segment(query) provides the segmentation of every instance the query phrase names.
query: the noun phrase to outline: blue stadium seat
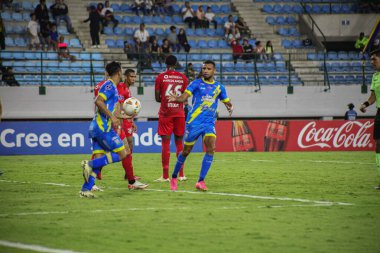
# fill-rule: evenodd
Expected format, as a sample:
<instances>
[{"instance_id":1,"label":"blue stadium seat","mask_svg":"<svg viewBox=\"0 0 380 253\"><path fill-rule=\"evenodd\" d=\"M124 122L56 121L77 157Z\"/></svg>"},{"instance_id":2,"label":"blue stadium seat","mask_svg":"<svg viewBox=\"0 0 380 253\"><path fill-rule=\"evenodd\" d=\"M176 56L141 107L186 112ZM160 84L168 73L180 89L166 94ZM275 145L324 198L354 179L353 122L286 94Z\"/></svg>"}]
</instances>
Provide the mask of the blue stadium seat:
<instances>
[{"instance_id":1,"label":"blue stadium seat","mask_svg":"<svg viewBox=\"0 0 380 253\"><path fill-rule=\"evenodd\" d=\"M134 35L134 31L133 28L127 27L126 29L125 27L125 32L124 32L126 36L133 36Z\"/></svg>"},{"instance_id":2,"label":"blue stadium seat","mask_svg":"<svg viewBox=\"0 0 380 253\"><path fill-rule=\"evenodd\" d=\"M1 13L1 16L4 21L11 21L12 19L11 13L7 11L5 11Z\"/></svg>"},{"instance_id":3,"label":"blue stadium seat","mask_svg":"<svg viewBox=\"0 0 380 253\"><path fill-rule=\"evenodd\" d=\"M349 58L348 53L344 51L339 51L338 54L338 59L343 60L348 60Z\"/></svg>"},{"instance_id":4,"label":"blue stadium seat","mask_svg":"<svg viewBox=\"0 0 380 253\"><path fill-rule=\"evenodd\" d=\"M293 13L300 14L302 14L304 12L303 8L299 5L294 5L292 9Z\"/></svg>"},{"instance_id":5,"label":"blue stadium seat","mask_svg":"<svg viewBox=\"0 0 380 253\"><path fill-rule=\"evenodd\" d=\"M181 16L173 16L173 23L176 24L182 24L183 22L183 20Z\"/></svg>"},{"instance_id":6,"label":"blue stadium seat","mask_svg":"<svg viewBox=\"0 0 380 253\"><path fill-rule=\"evenodd\" d=\"M229 47L226 41L224 40L219 40L218 43L218 47L221 48L228 48Z\"/></svg>"},{"instance_id":7,"label":"blue stadium seat","mask_svg":"<svg viewBox=\"0 0 380 253\"><path fill-rule=\"evenodd\" d=\"M312 61L317 60L317 55L314 53L308 53L307 56L307 60L314 60Z\"/></svg>"},{"instance_id":8,"label":"blue stadium seat","mask_svg":"<svg viewBox=\"0 0 380 253\"><path fill-rule=\"evenodd\" d=\"M277 23L275 24L281 25L286 24L286 21L284 17L283 16L279 16L277 17L275 22Z\"/></svg>"},{"instance_id":9,"label":"blue stadium seat","mask_svg":"<svg viewBox=\"0 0 380 253\"><path fill-rule=\"evenodd\" d=\"M116 41L115 46L118 48L124 48L124 40L120 39L119 39L117 40Z\"/></svg>"},{"instance_id":10,"label":"blue stadium seat","mask_svg":"<svg viewBox=\"0 0 380 253\"><path fill-rule=\"evenodd\" d=\"M289 17L286 17L286 21L284 21L288 24L293 25L297 23L297 19L296 21L295 17L291 16L287 16Z\"/></svg>"},{"instance_id":11,"label":"blue stadium seat","mask_svg":"<svg viewBox=\"0 0 380 253\"><path fill-rule=\"evenodd\" d=\"M71 38L69 45L71 46L69 47L78 48L82 48L81 44L79 40L80 39L74 38L72 40Z\"/></svg>"},{"instance_id":12,"label":"blue stadium seat","mask_svg":"<svg viewBox=\"0 0 380 253\"><path fill-rule=\"evenodd\" d=\"M211 48L217 48L218 46L217 41L213 40L209 40L208 43L208 47Z\"/></svg>"},{"instance_id":13,"label":"blue stadium seat","mask_svg":"<svg viewBox=\"0 0 380 253\"><path fill-rule=\"evenodd\" d=\"M267 23L271 25L275 25L276 24L276 20L271 16L267 16L269 17L266 17L266 23Z\"/></svg>"},{"instance_id":14,"label":"blue stadium seat","mask_svg":"<svg viewBox=\"0 0 380 253\"><path fill-rule=\"evenodd\" d=\"M353 71L362 71L362 63L358 62L352 62L351 67Z\"/></svg>"},{"instance_id":15,"label":"blue stadium seat","mask_svg":"<svg viewBox=\"0 0 380 253\"><path fill-rule=\"evenodd\" d=\"M282 6L282 13L284 13L288 14L293 13L292 8L290 5L286 4Z\"/></svg>"},{"instance_id":16,"label":"blue stadium seat","mask_svg":"<svg viewBox=\"0 0 380 253\"><path fill-rule=\"evenodd\" d=\"M292 42L292 46L296 48L301 48L303 45L301 40L295 40Z\"/></svg>"},{"instance_id":17,"label":"blue stadium seat","mask_svg":"<svg viewBox=\"0 0 380 253\"><path fill-rule=\"evenodd\" d=\"M333 51L329 51L331 52L328 52L327 57L328 60L338 60L338 56L336 52Z\"/></svg>"},{"instance_id":18,"label":"blue stadium seat","mask_svg":"<svg viewBox=\"0 0 380 253\"><path fill-rule=\"evenodd\" d=\"M188 40L189 45L193 48L198 48L197 41L193 40Z\"/></svg>"},{"instance_id":19,"label":"blue stadium seat","mask_svg":"<svg viewBox=\"0 0 380 253\"><path fill-rule=\"evenodd\" d=\"M142 22L142 18L139 16L134 16L132 17L130 22L136 24L140 24Z\"/></svg>"},{"instance_id":20,"label":"blue stadium seat","mask_svg":"<svg viewBox=\"0 0 380 253\"><path fill-rule=\"evenodd\" d=\"M131 17L129 16L124 16L123 18L123 22L121 23L127 24L131 23Z\"/></svg>"},{"instance_id":21,"label":"blue stadium seat","mask_svg":"<svg viewBox=\"0 0 380 253\"><path fill-rule=\"evenodd\" d=\"M222 60L225 61L231 61L232 59L232 55L230 54L223 54L222 56Z\"/></svg>"},{"instance_id":22,"label":"blue stadium seat","mask_svg":"<svg viewBox=\"0 0 380 253\"><path fill-rule=\"evenodd\" d=\"M26 47L27 45L27 43L25 39L23 38L17 37L19 38L16 38L14 42L16 46L22 47Z\"/></svg>"},{"instance_id":23,"label":"blue stadium seat","mask_svg":"<svg viewBox=\"0 0 380 253\"><path fill-rule=\"evenodd\" d=\"M300 36L300 34L298 30L296 29L298 28L292 27L290 29L289 27L288 34L291 36Z\"/></svg>"},{"instance_id":24,"label":"blue stadium seat","mask_svg":"<svg viewBox=\"0 0 380 253\"><path fill-rule=\"evenodd\" d=\"M165 34L165 30L164 32L163 28L158 28L155 30L155 34L158 36L163 36Z\"/></svg>"},{"instance_id":25,"label":"blue stadium seat","mask_svg":"<svg viewBox=\"0 0 380 253\"><path fill-rule=\"evenodd\" d=\"M334 4L333 6L332 4L331 11L333 14L337 14L341 13L341 9L340 5Z\"/></svg>"},{"instance_id":26,"label":"blue stadium seat","mask_svg":"<svg viewBox=\"0 0 380 253\"><path fill-rule=\"evenodd\" d=\"M227 14L231 13L231 9L229 5L223 5L221 6L220 7L220 12L225 13L223 14Z\"/></svg>"},{"instance_id":27,"label":"blue stadium seat","mask_svg":"<svg viewBox=\"0 0 380 253\"><path fill-rule=\"evenodd\" d=\"M274 13L273 10L273 6L271 5L266 4L264 5L262 10L264 11L262 12L270 13Z\"/></svg>"},{"instance_id":28,"label":"blue stadium seat","mask_svg":"<svg viewBox=\"0 0 380 253\"><path fill-rule=\"evenodd\" d=\"M281 29L280 27L277 31L279 35L285 36L289 36L289 30L286 28L281 27Z\"/></svg>"},{"instance_id":29,"label":"blue stadium seat","mask_svg":"<svg viewBox=\"0 0 380 253\"><path fill-rule=\"evenodd\" d=\"M105 43L109 48L115 48L116 47L115 42L113 39L107 39L106 38Z\"/></svg>"},{"instance_id":30,"label":"blue stadium seat","mask_svg":"<svg viewBox=\"0 0 380 253\"><path fill-rule=\"evenodd\" d=\"M104 34L112 36L113 34L114 36L113 28L109 27L104 27L103 32L104 30Z\"/></svg>"},{"instance_id":31,"label":"blue stadium seat","mask_svg":"<svg viewBox=\"0 0 380 253\"><path fill-rule=\"evenodd\" d=\"M278 14L282 13L282 6L279 4L275 4L273 7L273 12Z\"/></svg>"},{"instance_id":32,"label":"blue stadium seat","mask_svg":"<svg viewBox=\"0 0 380 253\"><path fill-rule=\"evenodd\" d=\"M173 21L171 16L164 16L163 23L168 24L172 24Z\"/></svg>"},{"instance_id":33,"label":"blue stadium seat","mask_svg":"<svg viewBox=\"0 0 380 253\"><path fill-rule=\"evenodd\" d=\"M128 4L123 3L125 4L121 4L119 9L120 9L121 12L126 12L132 9L131 8Z\"/></svg>"},{"instance_id":34,"label":"blue stadium seat","mask_svg":"<svg viewBox=\"0 0 380 253\"><path fill-rule=\"evenodd\" d=\"M154 22L153 21L153 17L151 16L145 16L144 15L143 20L144 23L150 25L148 24L153 24Z\"/></svg>"},{"instance_id":35,"label":"blue stadium seat","mask_svg":"<svg viewBox=\"0 0 380 253\"><path fill-rule=\"evenodd\" d=\"M37 59L36 53L34 52L25 52L24 54L24 58L29 60L33 60Z\"/></svg>"},{"instance_id":36,"label":"blue stadium seat","mask_svg":"<svg viewBox=\"0 0 380 253\"><path fill-rule=\"evenodd\" d=\"M111 9L112 7L114 12L118 12L122 10L120 10L120 6L121 5L117 4L114 3L110 5Z\"/></svg>"},{"instance_id":37,"label":"blue stadium seat","mask_svg":"<svg viewBox=\"0 0 380 253\"><path fill-rule=\"evenodd\" d=\"M91 54L86 52L81 52L80 54L80 58L83 60L90 60Z\"/></svg>"},{"instance_id":38,"label":"blue stadium seat","mask_svg":"<svg viewBox=\"0 0 380 253\"><path fill-rule=\"evenodd\" d=\"M120 36L124 36L124 32L123 28L119 27L116 27L114 30L115 35Z\"/></svg>"},{"instance_id":39,"label":"blue stadium seat","mask_svg":"<svg viewBox=\"0 0 380 253\"><path fill-rule=\"evenodd\" d=\"M161 24L162 22L162 20L160 16L154 16L152 19L152 23L157 24Z\"/></svg>"},{"instance_id":40,"label":"blue stadium seat","mask_svg":"<svg viewBox=\"0 0 380 253\"><path fill-rule=\"evenodd\" d=\"M23 17L21 13L14 12L13 11L12 16L13 21L17 21L19 22L23 21Z\"/></svg>"},{"instance_id":41,"label":"blue stadium seat","mask_svg":"<svg viewBox=\"0 0 380 253\"><path fill-rule=\"evenodd\" d=\"M216 30L216 35L219 36L224 36L224 29L220 27L219 26Z\"/></svg>"},{"instance_id":42,"label":"blue stadium seat","mask_svg":"<svg viewBox=\"0 0 380 253\"><path fill-rule=\"evenodd\" d=\"M27 1L23 1L22 4L22 9L27 10L33 10L33 6L31 2Z\"/></svg>"},{"instance_id":43,"label":"blue stadium seat","mask_svg":"<svg viewBox=\"0 0 380 253\"><path fill-rule=\"evenodd\" d=\"M201 37L205 36L204 31L203 29L196 29L195 31L195 35Z\"/></svg>"},{"instance_id":44,"label":"blue stadium seat","mask_svg":"<svg viewBox=\"0 0 380 253\"><path fill-rule=\"evenodd\" d=\"M76 62L71 62L70 66L70 70L73 72L80 72L82 67L82 62L80 61L74 61Z\"/></svg>"},{"instance_id":45,"label":"blue stadium seat","mask_svg":"<svg viewBox=\"0 0 380 253\"><path fill-rule=\"evenodd\" d=\"M285 39L284 41L283 39L281 43L284 48L288 49L292 47L292 42L288 40Z\"/></svg>"}]
</instances>

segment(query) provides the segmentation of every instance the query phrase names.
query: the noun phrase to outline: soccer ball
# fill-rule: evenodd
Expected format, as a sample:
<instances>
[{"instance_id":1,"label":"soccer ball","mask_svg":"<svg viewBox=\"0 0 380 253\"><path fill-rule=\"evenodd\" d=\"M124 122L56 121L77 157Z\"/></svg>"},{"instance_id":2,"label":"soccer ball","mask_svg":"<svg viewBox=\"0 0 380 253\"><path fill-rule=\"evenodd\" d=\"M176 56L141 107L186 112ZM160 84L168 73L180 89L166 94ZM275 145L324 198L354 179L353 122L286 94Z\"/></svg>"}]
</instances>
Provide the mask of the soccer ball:
<instances>
[{"instance_id":1,"label":"soccer ball","mask_svg":"<svg viewBox=\"0 0 380 253\"><path fill-rule=\"evenodd\" d=\"M139 113L141 109L141 105L140 101L137 98L131 97L127 99L126 99L123 104L122 108L126 115L127 114L129 116L135 116Z\"/></svg>"}]
</instances>

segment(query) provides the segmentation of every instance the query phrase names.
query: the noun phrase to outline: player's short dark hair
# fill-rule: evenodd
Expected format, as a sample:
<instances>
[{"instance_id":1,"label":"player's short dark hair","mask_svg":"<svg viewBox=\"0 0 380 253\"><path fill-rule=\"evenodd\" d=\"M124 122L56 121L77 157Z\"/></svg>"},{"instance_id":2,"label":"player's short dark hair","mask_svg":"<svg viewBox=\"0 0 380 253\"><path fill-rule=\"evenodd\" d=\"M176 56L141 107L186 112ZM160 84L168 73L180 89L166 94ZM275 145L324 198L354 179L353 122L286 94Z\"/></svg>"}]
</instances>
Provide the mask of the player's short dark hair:
<instances>
[{"instance_id":1,"label":"player's short dark hair","mask_svg":"<svg viewBox=\"0 0 380 253\"><path fill-rule=\"evenodd\" d=\"M175 66L177 64L177 60L176 56L172 55L168 55L170 56L167 56L165 60L165 64L168 66Z\"/></svg>"},{"instance_id":2,"label":"player's short dark hair","mask_svg":"<svg viewBox=\"0 0 380 253\"><path fill-rule=\"evenodd\" d=\"M106 70L109 76L113 76L114 75L119 71L121 70L121 64L118 62L113 61L109 63L106 66Z\"/></svg>"},{"instance_id":3,"label":"player's short dark hair","mask_svg":"<svg viewBox=\"0 0 380 253\"><path fill-rule=\"evenodd\" d=\"M132 69L126 69L124 73L125 76L129 76L131 73L135 73L136 72Z\"/></svg>"},{"instance_id":4,"label":"player's short dark hair","mask_svg":"<svg viewBox=\"0 0 380 253\"><path fill-rule=\"evenodd\" d=\"M216 65L214 61L210 60L207 60L202 63L204 64L209 64L213 65L214 69Z\"/></svg>"},{"instance_id":5,"label":"player's short dark hair","mask_svg":"<svg viewBox=\"0 0 380 253\"><path fill-rule=\"evenodd\" d=\"M370 52L370 56L375 55L378 57L380 57L380 48L375 50L374 50Z\"/></svg>"},{"instance_id":6,"label":"player's short dark hair","mask_svg":"<svg viewBox=\"0 0 380 253\"><path fill-rule=\"evenodd\" d=\"M351 108L351 110L355 107L353 103L350 103L347 105L350 110Z\"/></svg>"}]
</instances>

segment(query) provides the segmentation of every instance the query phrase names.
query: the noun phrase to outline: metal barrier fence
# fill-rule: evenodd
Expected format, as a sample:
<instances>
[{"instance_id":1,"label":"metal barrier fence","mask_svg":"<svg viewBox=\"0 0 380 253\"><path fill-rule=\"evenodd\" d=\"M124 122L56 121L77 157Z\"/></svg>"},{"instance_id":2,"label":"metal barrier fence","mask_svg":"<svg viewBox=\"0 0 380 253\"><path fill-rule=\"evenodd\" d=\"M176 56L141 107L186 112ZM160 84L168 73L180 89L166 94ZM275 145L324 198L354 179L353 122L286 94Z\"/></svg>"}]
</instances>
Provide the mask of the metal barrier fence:
<instances>
[{"instance_id":1,"label":"metal barrier fence","mask_svg":"<svg viewBox=\"0 0 380 253\"><path fill-rule=\"evenodd\" d=\"M200 73L203 61L212 59L216 64L216 78L226 85L248 85L255 86L258 92L262 85L287 85L291 93L293 85L322 85L329 89L331 84L361 84L365 87L370 81L373 70L367 57L354 52L349 53L343 52L317 52L306 54L297 54L293 53L283 54L276 53L272 54L242 54L236 55L223 53L194 53L188 54L176 53L178 61L177 71L184 72L191 81ZM12 67L14 79L21 85L59 86L66 85L88 85L92 87L104 78L104 68L107 63L114 60L121 62L123 67L137 69L139 87L154 85L155 76L166 69L164 62L166 54L135 54L131 55L110 53L91 53L83 52L70 53L74 58L60 59L56 52L6 51L1 51L1 59L3 67ZM3 71L3 85L7 85L7 81L4 76L9 75Z\"/></svg>"}]
</instances>

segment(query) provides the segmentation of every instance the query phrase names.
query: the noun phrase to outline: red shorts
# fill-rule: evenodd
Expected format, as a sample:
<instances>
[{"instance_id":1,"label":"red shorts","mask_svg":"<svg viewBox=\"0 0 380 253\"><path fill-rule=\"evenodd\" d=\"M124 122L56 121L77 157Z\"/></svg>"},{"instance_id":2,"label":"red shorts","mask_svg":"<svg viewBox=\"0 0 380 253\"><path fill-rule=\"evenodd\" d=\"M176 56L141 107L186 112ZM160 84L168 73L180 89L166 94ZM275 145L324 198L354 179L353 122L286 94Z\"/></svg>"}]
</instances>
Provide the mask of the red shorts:
<instances>
[{"instance_id":1,"label":"red shorts","mask_svg":"<svg viewBox=\"0 0 380 253\"><path fill-rule=\"evenodd\" d=\"M122 140L128 137L132 137L133 135L133 123L129 121L124 120L123 123L122 127L121 127L119 136L121 140ZM115 132L117 132L116 128L115 130L114 128Z\"/></svg>"},{"instance_id":2,"label":"red shorts","mask_svg":"<svg viewBox=\"0 0 380 253\"><path fill-rule=\"evenodd\" d=\"M177 136L183 136L185 131L185 118L183 117L159 117L158 128L158 134L161 136L170 135L173 133Z\"/></svg>"}]
</instances>

